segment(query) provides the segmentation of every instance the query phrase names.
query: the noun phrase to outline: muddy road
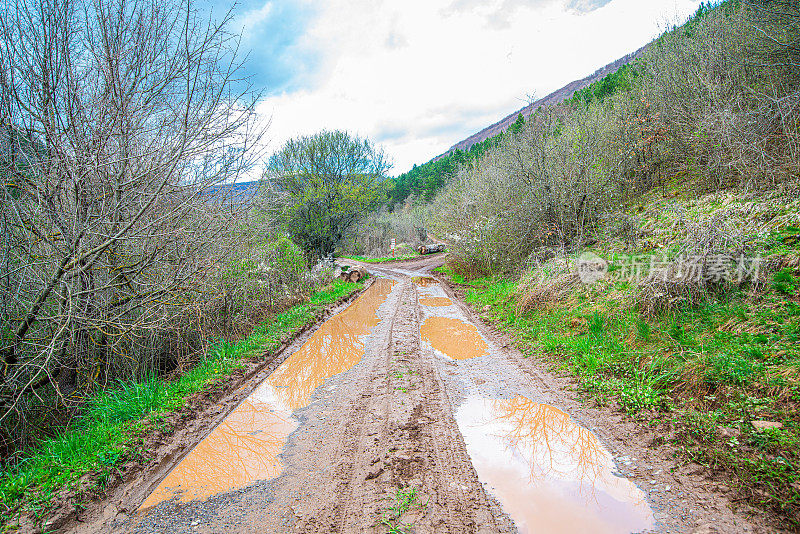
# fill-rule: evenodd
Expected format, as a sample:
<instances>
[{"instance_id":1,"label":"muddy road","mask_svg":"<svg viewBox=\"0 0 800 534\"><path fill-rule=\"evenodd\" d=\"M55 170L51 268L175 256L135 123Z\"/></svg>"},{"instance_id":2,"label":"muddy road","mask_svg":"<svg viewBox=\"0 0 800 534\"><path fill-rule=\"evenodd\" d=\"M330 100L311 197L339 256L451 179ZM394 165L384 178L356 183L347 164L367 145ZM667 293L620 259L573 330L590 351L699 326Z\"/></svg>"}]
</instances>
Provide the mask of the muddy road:
<instances>
[{"instance_id":1,"label":"muddy road","mask_svg":"<svg viewBox=\"0 0 800 534\"><path fill-rule=\"evenodd\" d=\"M463 304L451 288L430 274L442 259L435 257L368 268L374 274L370 287L347 307L290 346L272 369L263 373L211 430L194 436L197 445L127 485L126 495L113 497L98 515L74 527L77 532L259 532L367 532L502 533L757 532L756 524L731 511L730 503L691 466L680 466L667 451L649 446L653 438L612 410L583 406L575 397L570 380L544 371L542 363L524 358L509 342L488 327Z\"/></svg>"}]
</instances>

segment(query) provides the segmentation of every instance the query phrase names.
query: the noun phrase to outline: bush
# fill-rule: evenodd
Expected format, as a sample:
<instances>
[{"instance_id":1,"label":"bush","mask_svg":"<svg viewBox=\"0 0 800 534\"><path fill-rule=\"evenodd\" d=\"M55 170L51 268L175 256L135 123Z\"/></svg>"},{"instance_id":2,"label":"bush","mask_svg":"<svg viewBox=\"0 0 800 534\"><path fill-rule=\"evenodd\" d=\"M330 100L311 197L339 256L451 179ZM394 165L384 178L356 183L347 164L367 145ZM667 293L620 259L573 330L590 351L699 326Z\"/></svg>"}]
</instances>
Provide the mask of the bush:
<instances>
[{"instance_id":1,"label":"bush","mask_svg":"<svg viewBox=\"0 0 800 534\"><path fill-rule=\"evenodd\" d=\"M788 1L775 13L732 0L714 8L702 8L689 23L666 33L656 40L636 63L577 94L575 98L559 106L540 108L525 122L495 139L483 154L452 170L454 176L435 201L436 233L450 242L455 266L470 276L482 276L497 272L518 273L532 252L542 247L573 252L594 239L602 220L624 203L656 187L679 181L700 194L734 185L765 187L798 173L800 153L800 70L790 50L797 39L800 8ZM723 213L701 225L683 220L686 242L705 253L720 250L733 255L750 247L749 237L729 223ZM614 230L629 248L643 235L633 218L622 220ZM698 288L672 286L654 291L695 298Z\"/></svg>"},{"instance_id":2,"label":"bush","mask_svg":"<svg viewBox=\"0 0 800 534\"><path fill-rule=\"evenodd\" d=\"M531 269L524 274L518 286L516 299L517 305L517 313L522 313L535 309L544 308L553 304L562 304L572 297L574 288L580 285L581 281L572 261L565 258L556 258L539 268Z\"/></svg>"},{"instance_id":3,"label":"bush","mask_svg":"<svg viewBox=\"0 0 800 534\"><path fill-rule=\"evenodd\" d=\"M206 334L211 337L238 337L248 332L268 315L300 300L318 286L328 282L332 279L332 270L320 268L309 270L302 250L284 235L271 240L262 240L242 249L237 256L229 260L209 289L211 297L208 301L203 316Z\"/></svg>"}]
</instances>

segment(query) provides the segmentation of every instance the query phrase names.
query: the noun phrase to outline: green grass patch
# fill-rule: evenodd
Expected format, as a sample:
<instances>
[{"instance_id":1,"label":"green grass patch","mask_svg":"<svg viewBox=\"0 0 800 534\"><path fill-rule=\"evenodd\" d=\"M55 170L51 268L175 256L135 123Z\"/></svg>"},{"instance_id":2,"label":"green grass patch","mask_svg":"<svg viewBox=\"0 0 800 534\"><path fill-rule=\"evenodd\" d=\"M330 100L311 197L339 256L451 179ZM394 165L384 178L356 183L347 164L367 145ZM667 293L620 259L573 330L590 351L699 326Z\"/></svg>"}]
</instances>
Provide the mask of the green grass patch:
<instances>
[{"instance_id":1,"label":"green grass patch","mask_svg":"<svg viewBox=\"0 0 800 534\"><path fill-rule=\"evenodd\" d=\"M450 267L449 265L445 264L433 270L445 275L450 278L451 281L457 284L483 288L492 284L493 284L493 279L489 277L478 278L474 279L468 279L464 276Z\"/></svg>"},{"instance_id":2,"label":"green grass patch","mask_svg":"<svg viewBox=\"0 0 800 534\"><path fill-rule=\"evenodd\" d=\"M367 263L382 263L407 260L416 258L420 256L420 254L416 252L388 257L382 257L352 256L339 256L343 259L347 259Z\"/></svg>"},{"instance_id":3,"label":"green grass patch","mask_svg":"<svg viewBox=\"0 0 800 534\"><path fill-rule=\"evenodd\" d=\"M455 281L470 286L464 298L518 340L523 353L569 371L580 381L582 391L602 404L612 403L646 425L668 425L678 430L674 444L691 460L732 475L732 488L749 501L774 510L800 525L800 396L800 306L795 301L798 283L795 271L781 270L764 293L753 296L734 291L671 315L644 317L636 310L626 289L579 286L568 301L519 314L515 297L517 284L503 279L460 280L444 269ZM783 429L757 431L750 422L756 419L782 422ZM722 428L734 428L731 438Z\"/></svg>"},{"instance_id":4,"label":"green grass patch","mask_svg":"<svg viewBox=\"0 0 800 534\"><path fill-rule=\"evenodd\" d=\"M224 381L233 370L243 366L244 359L265 352L274 352L281 344L281 339L296 333L314 320L319 310L351 294L364 285L338 281L313 293L306 302L296 305L257 326L248 337L237 342L220 341L208 348L203 357L192 369L169 383L152 376L140 381L119 382L115 387L98 394L87 402L81 413L61 435L45 440L14 465L0 473L0 509L9 522L15 510L26 510L41 518L54 503L54 494L62 489L79 492L79 478L87 474L95 475L97 490L101 490L109 476L119 463L142 458L141 438L155 426L162 424L165 415L182 407L189 395Z\"/></svg>"},{"instance_id":5,"label":"green grass patch","mask_svg":"<svg viewBox=\"0 0 800 534\"><path fill-rule=\"evenodd\" d=\"M413 507L418 506L427 506L418 502L418 493L416 487L407 487L397 490L394 496L394 503L381 514L380 522L386 529L387 534L406 534L410 532L414 524L407 524L402 522L403 515Z\"/></svg>"}]
</instances>

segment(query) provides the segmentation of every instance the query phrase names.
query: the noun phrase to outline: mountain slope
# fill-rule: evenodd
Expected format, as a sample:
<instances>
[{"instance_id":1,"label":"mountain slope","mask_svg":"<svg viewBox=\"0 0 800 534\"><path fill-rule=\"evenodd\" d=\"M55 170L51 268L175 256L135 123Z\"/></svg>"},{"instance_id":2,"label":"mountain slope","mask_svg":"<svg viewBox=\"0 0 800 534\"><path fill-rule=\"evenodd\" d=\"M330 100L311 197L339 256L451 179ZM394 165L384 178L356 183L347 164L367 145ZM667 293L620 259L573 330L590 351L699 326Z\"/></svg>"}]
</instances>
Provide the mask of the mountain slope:
<instances>
[{"instance_id":1,"label":"mountain slope","mask_svg":"<svg viewBox=\"0 0 800 534\"><path fill-rule=\"evenodd\" d=\"M475 144L497 135L510 127L520 114L526 119L540 107L558 104L569 98L576 92L614 72L641 56L647 45L638 50L619 59L599 69L592 74L582 79L574 81L538 100L508 115L499 121L455 144L444 153L434 158L434 162L457 150L467 151Z\"/></svg>"}]
</instances>

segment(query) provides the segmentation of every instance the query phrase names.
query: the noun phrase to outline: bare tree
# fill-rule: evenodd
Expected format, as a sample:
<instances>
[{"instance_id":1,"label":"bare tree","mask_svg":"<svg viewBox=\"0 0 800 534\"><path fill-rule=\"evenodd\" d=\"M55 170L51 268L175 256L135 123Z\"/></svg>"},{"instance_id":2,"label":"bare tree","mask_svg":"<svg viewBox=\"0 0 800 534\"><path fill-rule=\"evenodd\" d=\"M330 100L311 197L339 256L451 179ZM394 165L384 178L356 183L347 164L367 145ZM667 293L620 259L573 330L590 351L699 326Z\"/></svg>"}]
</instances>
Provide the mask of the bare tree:
<instances>
[{"instance_id":1,"label":"bare tree","mask_svg":"<svg viewBox=\"0 0 800 534\"><path fill-rule=\"evenodd\" d=\"M22 0L4 3L0 20L0 103L2 107L2 178L0 315L0 422L21 421L28 398L49 396L61 403L78 398L115 377L141 372L164 349L159 338L178 328L177 320L198 294L204 278L229 247L236 213L206 191L210 185L232 180L250 165L261 135L253 109L258 99L238 75L237 38L226 31L230 14L217 23L203 20L189 0Z\"/></svg>"}]
</instances>

